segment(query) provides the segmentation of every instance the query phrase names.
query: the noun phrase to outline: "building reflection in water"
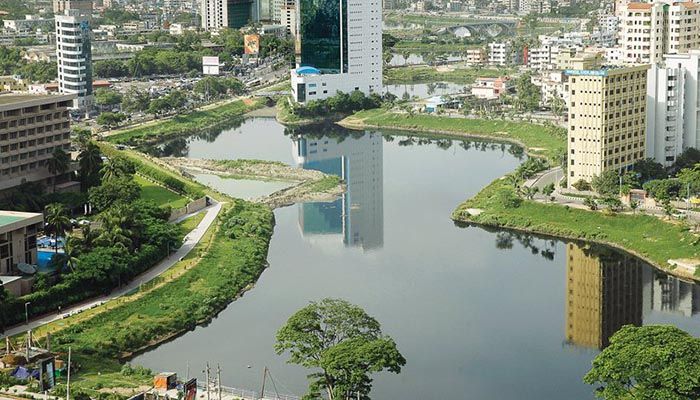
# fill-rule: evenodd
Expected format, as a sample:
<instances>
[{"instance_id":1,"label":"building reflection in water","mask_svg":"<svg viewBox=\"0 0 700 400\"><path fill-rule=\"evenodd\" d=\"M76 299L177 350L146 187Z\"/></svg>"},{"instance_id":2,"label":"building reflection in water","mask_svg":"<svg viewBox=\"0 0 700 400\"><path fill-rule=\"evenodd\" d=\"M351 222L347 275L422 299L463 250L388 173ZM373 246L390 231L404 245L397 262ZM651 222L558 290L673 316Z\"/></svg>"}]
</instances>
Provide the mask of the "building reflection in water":
<instances>
[{"instance_id":1,"label":"building reflection in water","mask_svg":"<svg viewBox=\"0 0 700 400\"><path fill-rule=\"evenodd\" d=\"M596 246L586 246L570 243L567 245L566 284L566 320L565 335L567 344L588 348L602 349L609 345L610 337L624 325L642 325L645 319L654 311L665 313L678 314L689 317L698 312L700 292L698 286L678 279L660 272L638 259L610 249Z\"/></svg>"},{"instance_id":2,"label":"building reflection in water","mask_svg":"<svg viewBox=\"0 0 700 400\"><path fill-rule=\"evenodd\" d=\"M305 169L316 170L341 177L347 185L347 192L338 201L327 203L307 203L299 205L299 223L304 237L310 237L316 235L341 235L343 243L349 247L360 247L364 250L382 248L384 230L383 219L383 143L381 134L367 133L363 135L335 137L324 136L316 137L300 135L293 139L293 148L297 165Z\"/></svg>"}]
</instances>

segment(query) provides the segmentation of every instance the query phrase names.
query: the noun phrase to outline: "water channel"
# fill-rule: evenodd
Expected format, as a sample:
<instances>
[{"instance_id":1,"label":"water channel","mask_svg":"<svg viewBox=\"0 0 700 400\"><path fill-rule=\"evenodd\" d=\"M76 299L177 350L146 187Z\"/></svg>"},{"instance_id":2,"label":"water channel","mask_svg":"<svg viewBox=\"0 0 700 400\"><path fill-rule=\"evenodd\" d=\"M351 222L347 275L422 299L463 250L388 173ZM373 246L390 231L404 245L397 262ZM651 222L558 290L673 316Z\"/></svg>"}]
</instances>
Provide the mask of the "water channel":
<instances>
[{"instance_id":1,"label":"water channel","mask_svg":"<svg viewBox=\"0 0 700 400\"><path fill-rule=\"evenodd\" d=\"M212 132L163 145L154 153L205 158L251 158L272 160L340 175L347 181L348 192L335 202L302 204L277 210L275 231L269 253L270 267L263 273L256 287L223 311L211 324L199 328L132 360L157 371L168 370L200 376L206 362L222 365L223 384L252 389L259 388L264 366L270 369L280 392L302 395L307 385L305 369L286 363L287 355L279 356L273 351L275 333L292 313L312 300L328 297L344 298L363 307L380 321L385 332L393 337L408 362L400 375L377 374L372 394L374 399L593 399L592 388L581 381L592 360L617 329L626 324L670 323L700 336L700 289L661 273L638 260L606 248L455 225L448 217L456 205L496 178L518 166L522 152L511 146L470 141L424 140L399 134L384 135L380 132L352 132L330 127L288 130L269 119L248 119L220 132ZM227 190L244 197L247 183L238 186L234 180Z\"/></svg>"}]
</instances>

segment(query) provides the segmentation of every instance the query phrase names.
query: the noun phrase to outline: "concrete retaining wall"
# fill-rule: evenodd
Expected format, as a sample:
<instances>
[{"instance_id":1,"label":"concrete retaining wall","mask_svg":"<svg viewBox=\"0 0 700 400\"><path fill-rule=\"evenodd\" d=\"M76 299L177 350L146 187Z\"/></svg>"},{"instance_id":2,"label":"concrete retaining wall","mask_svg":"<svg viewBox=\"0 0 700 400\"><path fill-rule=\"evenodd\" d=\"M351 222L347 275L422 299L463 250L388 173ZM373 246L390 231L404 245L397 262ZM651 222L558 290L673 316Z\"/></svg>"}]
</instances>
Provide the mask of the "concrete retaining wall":
<instances>
[{"instance_id":1,"label":"concrete retaining wall","mask_svg":"<svg viewBox=\"0 0 700 400\"><path fill-rule=\"evenodd\" d=\"M207 207L208 203L208 197L205 196L189 203L184 207L177 209L172 210L169 220L171 222L176 220L188 214L196 212L201 210Z\"/></svg>"}]
</instances>

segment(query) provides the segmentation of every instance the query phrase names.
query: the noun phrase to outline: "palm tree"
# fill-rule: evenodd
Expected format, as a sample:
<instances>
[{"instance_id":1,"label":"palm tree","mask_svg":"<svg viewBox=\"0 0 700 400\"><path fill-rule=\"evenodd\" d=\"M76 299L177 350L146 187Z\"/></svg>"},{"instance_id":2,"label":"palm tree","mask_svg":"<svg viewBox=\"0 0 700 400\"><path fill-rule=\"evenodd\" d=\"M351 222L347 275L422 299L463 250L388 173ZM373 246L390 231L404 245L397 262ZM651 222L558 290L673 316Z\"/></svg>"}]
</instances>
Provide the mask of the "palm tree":
<instances>
[{"instance_id":1,"label":"palm tree","mask_svg":"<svg viewBox=\"0 0 700 400\"><path fill-rule=\"evenodd\" d=\"M83 186L83 190L99 184L99 174L102 164L101 152L98 146L91 142L88 142L78 156L80 171L81 183Z\"/></svg>"},{"instance_id":2,"label":"palm tree","mask_svg":"<svg viewBox=\"0 0 700 400\"><path fill-rule=\"evenodd\" d=\"M53 191L55 192L57 176L65 173L68 169L70 165L70 156L61 148L57 148L53 151L52 158L48 159L47 164L47 168L50 173L54 175L53 180Z\"/></svg>"},{"instance_id":3,"label":"palm tree","mask_svg":"<svg viewBox=\"0 0 700 400\"><path fill-rule=\"evenodd\" d=\"M79 262L77 256L78 250L76 245L76 241L74 236L70 236L66 238L64 246L64 257L65 265L69 268L71 272L75 271L78 266Z\"/></svg>"},{"instance_id":4,"label":"palm tree","mask_svg":"<svg viewBox=\"0 0 700 400\"><path fill-rule=\"evenodd\" d=\"M71 226L70 220L63 205L57 203L53 203L46 206L44 214L44 217L46 225L46 230L55 237L55 252L58 253L58 238L63 235Z\"/></svg>"},{"instance_id":5,"label":"palm tree","mask_svg":"<svg viewBox=\"0 0 700 400\"><path fill-rule=\"evenodd\" d=\"M110 158L107 162L103 164L100 171L101 173L101 177L103 181L108 181L122 176L123 172L120 165L114 159Z\"/></svg>"}]
</instances>

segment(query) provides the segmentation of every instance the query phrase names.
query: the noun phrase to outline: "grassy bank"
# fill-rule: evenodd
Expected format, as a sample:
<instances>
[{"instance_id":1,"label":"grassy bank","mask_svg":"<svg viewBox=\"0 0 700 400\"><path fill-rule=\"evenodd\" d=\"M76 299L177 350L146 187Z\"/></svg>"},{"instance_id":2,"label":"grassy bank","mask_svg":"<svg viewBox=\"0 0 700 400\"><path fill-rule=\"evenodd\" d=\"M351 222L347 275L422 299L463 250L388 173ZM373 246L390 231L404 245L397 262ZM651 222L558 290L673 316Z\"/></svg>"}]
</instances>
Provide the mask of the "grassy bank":
<instances>
[{"instance_id":1,"label":"grassy bank","mask_svg":"<svg viewBox=\"0 0 700 400\"><path fill-rule=\"evenodd\" d=\"M507 197L506 192L515 195L513 188L506 179L498 179L485 188L473 198L460 205L452 214L455 221L471 222L488 226L502 227L565 238L588 240L607 244L624 249L662 268L668 267L667 259L698 258L700 254L700 246L698 238L681 225L665 222L653 216L622 214L608 214L531 201L524 201L517 207L510 206L502 200ZM469 215L469 208L484 210L480 215Z\"/></svg>"},{"instance_id":2,"label":"grassy bank","mask_svg":"<svg viewBox=\"0 0 700 400\"><path fill-rule=\"evenodd\" d=\"M342 125L358 128L368 127L393 128L458 136L482 138L490 140L513 142L522 146L532 155L541 156L554 160L566 152L566 132L562 128L525 123L508 122L504 121L444 117L421 114L412 115L395 113L381 109L358 112L342 121Z\"/></svg>"},{"instance_id":3,"label":"grassy bank","mask_svg":"<svg viewBox=\"0 0 700 400\"><path fill-rule=\"evenodd\" d=\"M159 206L169 206L175 209L183 207L189 202L189 199L152 182L138 175L134 177L135 182L138 183L141 188L141 198L145 200L151 200Z\"/></svg>"},{"instance_id":4,"label":"grassy bank","mask_svg":"<svg viewBox=\"0 0 700 400\"><path fill-rule=\"evenodd\" d=\"M200 130L213 128L228 121L233 118L238 117L263 105L262 100L238 100L204 110L196 110L185 114L179 115L167 120L147 124L118 132L107 137L108 142L135 145L163 140L167 138Z\"/></svg>"},{"instance_id":5,"label":"grassy bank","mask_svg":"<svg viewBox=\"0 0 700 400\"><path fill-rule=\"evenodd\" d=\"M127 158L133 162L138 173L143 175L161 184L167 188L191 198L199 198L206 194L210 194L206 186L185 178L178 173L169 169L151 158L141 153L131 150L117 150L109 144L101 143L99 145L101 152L108 157L122 156Z\"/></svg>"},{"instance_id":6,"label":"grassy bank","mask_svg":"<svg viewBox=\"0 0 700 400\"><path fill-rule=\"evenodd\" d=\"M268 247L274 222L272 212L265 206L237 200L220 217L219 223L211 228L211 239L207 251L194 251L187 257L196 258L197 262L182 270L180 275L164 284L142 294L136 294L137 298L132 300L126 299L116 302L107 310L100 312L53 333L53 346L58 351L65 351L71 346L75 362L83 366L83 376L84 386L95 385L102 373L119 374L119 361L123 358L193 328L197 325L208 321L254 283L265 267Z\"/></svg>"},{"instance_id":7,"label":"grassy bank","mask_svg":"<svg viewBox=\"0 0 700 400\"><path fill-rule=\"evenodd\" d=\"M385 84L419 83L440 82L451 82L459 84L469 84L474 82L477 77L496 77L510 75L513 71L509 69L483 68L461 68L452 70L440 71L432 67L418 66L416 67L403 67L386 69L384 74Z\"/></svg>"}]
</instances>

